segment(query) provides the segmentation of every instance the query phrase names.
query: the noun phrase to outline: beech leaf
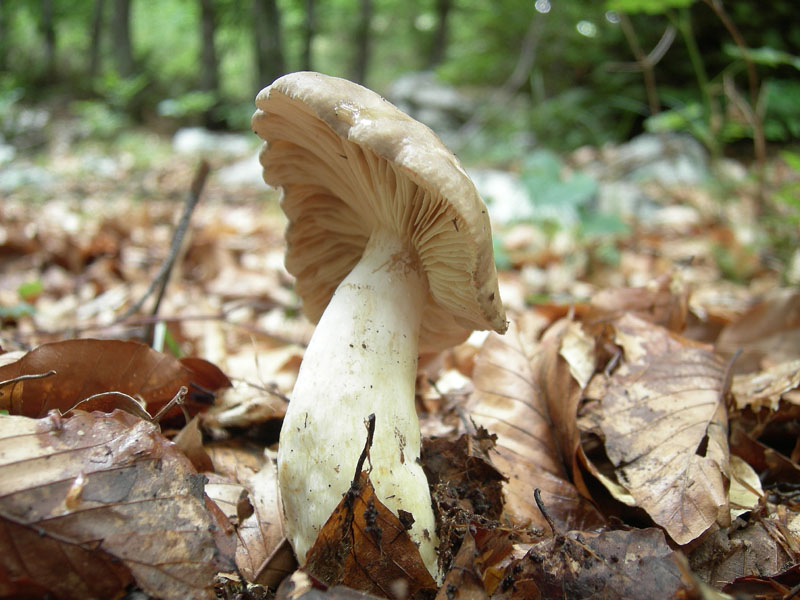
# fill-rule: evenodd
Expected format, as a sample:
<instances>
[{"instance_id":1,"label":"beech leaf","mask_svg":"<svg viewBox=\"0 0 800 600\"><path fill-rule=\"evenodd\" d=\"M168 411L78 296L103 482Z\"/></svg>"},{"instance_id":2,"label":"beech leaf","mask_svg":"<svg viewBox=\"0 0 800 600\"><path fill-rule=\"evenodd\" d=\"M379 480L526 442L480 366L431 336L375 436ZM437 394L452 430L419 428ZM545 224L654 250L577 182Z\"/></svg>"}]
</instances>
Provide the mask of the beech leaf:
<instances>
[{"instance_id":1,"label":"beech leaf","mask_svg":"<svg viewBox=\"0 0 800 600\"><path fill-rule=\"evenodd\" d=\"M112 598L134 578L143 590L166 600L186 598L189 591L194 598L214 598L212 584L216 572L233 567L230 525L203 494L204 480L175 446L161 436L156 425L119 411L108 414L78 412L66 419L54 413L43 419L7 415L0 417L0 538L4 552L0 553L0 581L20 592L31 580L58 598Z\"/></svg>"},{"instance_id":2,"label":"beech leaf","mask_svg":"<svg viewBox=\"0 0 800 600\"><path fill-rule=\"evenodd\" d=\"M409 598L421 590L435 590L437 586L421 559L419 552L400 520L377 498L367 473L363 470L322 528L316 541L307 554L304 570L327 586L343 585L369 593L391 598Z\"/></svg>"},{"instance_id":3,"label":"beech leaf","mask_svg":"<svg viewBox=\"0 0 800 600\"><path fill-rule=\"evenodd\" d=\"M497 435L496 454L491 455L494 466L509 480L503 484L506 501L505 514L514 522L521 525L531 523L545 528L547 523L533 500L533 488L540 488L555 520L564 528L580 528L598 525L603 520L570 482L567 466L572 460L570 449L577 447L576 409L580 396L580 386L570 374L570 365L559 355L560 339L556 334L548 343L538 344L536 340L527 340L513 321L506 335L490 334L476 357L473 379L476 390L468 404L470 416L476 424Z\"/></svg>"},{"instance_id":4,"label":"beech leaf","mask_svg":"<svg viewBox=\"0 0 800 600\"><path fill-rule=\"evenodd\" d=\"M184 363L171 356L157 352L144 344L132 341L83 339L76 339L43 344L13 363L0 367L0 382L14 380L22 376L37 375L35 379L22 379L0 386L0 409L8 410L10 414L39 418L55 408L65 413L79 402L93 395L108 392L116 392L139 397L145 402L147 411L153 415L172 399L183 385L190 390L184 404L193 415L213 403L213 391L230 383L220 370L202 359L193 359ZM168 415L181 413L177 406Z\"/></svg>"},{"instance_id":5,"label":"beech leaf","mask_svg":"<svg viewBox=\"0 0 800 600\"><path fill-rule=\"evenodd\" d=\"M601 402L595 405L590 416L597 422L604 438L606 453L614 466L617 482L629 492L637 506L642 507L678 544L685 544L697 538L719 520L723 524L729 521L727 484L729 456L727 437L727 412L723 401L727 364L711 351L686 342L666 330L627 314L614 324L618 340L623 340L625 356L621 365L608 381L607 391Z\"/></svg>"}]
</instances>

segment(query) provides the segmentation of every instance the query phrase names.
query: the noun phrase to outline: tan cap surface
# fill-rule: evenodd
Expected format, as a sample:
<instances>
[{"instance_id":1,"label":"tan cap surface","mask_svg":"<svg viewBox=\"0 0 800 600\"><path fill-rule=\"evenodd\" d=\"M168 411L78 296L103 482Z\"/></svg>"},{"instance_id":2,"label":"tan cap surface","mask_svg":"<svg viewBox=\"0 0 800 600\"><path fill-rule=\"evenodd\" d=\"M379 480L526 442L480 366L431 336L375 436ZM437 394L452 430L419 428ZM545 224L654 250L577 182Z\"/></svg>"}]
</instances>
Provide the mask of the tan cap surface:
<instances>
[{"instance_id":1,"label":"tan cap surface","mask_svg":"<svg viewBox=\"0 0 800 600\"><path fill-rule=\"evenodd\" d=\"M296 278L296 289L303 301L304 313L316 323L339 283L357 263L373 229L380 226L399 232L416 251L428 278L429 294L424 310L420 339L420 352L437 351L463 341L473 329L492 329L503 333L507 326L498 288L487 209L458 160L429 128L409 117L379 95L350 81L311 72L300 72L283 76L258 94L252 122L254 131L267 142L260 155L265 182L283 188L282 208L288 217L286 267Z\"/></svg>"}]
</instances>

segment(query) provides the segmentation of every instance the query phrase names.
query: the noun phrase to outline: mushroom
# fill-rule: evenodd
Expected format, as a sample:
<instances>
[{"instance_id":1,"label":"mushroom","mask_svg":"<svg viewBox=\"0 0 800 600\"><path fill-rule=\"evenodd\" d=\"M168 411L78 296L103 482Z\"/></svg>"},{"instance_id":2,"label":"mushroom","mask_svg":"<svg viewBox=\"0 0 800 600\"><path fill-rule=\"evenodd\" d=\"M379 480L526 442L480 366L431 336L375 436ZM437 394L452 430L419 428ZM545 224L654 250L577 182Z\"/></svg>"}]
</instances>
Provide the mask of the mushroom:
<instances>
[{"instance_id":1,"label":"mushroom","mask_svg":"<svg viewBox=\"0 0 800 600\"><path fill-rule=\"evenodd\" d=\"M420 463L420 431L415 405L415 384L419 352L436 352L461 342L476 328L505 332L507 325L498 289L487 209L460 163L429 128L409 117L376 93L349 81L312 72L298 72L281 77L258 94L252 126L265 143L260 156L265 182L283 189L281 205L288 218L286 267L295 277L304 312L317 325L303 359L280 434L278 469L286 532L301 565L321 529L349 487L365 439L364 420L373 412L377 420L370 455L370 478L379 499L396 515L405 510L414 518L409 533L430 573L439 580L436 547L438 542L428 483Z\"/></svg>"}]
</instances>

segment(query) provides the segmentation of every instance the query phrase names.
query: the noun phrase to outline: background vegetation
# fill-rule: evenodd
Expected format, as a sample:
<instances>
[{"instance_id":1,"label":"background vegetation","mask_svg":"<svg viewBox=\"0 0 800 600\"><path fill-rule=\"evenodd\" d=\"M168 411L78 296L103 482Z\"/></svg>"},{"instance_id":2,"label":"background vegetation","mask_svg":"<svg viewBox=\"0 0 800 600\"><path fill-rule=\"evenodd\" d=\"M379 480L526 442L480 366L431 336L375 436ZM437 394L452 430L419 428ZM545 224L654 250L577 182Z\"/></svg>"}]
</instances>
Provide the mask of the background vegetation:
<instances>
[{"instance_id":1,"label":"background vegetation","mask_svg":"<svg viewBox=\"0 0 800 600\"><path fill-rule=\"evenodd\" d=\"M497 0L418 0L123 0L1 0L0 5L0 112L15 102L49 102L87 117L109 135L132 119L167 129L194 122L218 128L247 129L254 94L282 72L309 68L354 79L381 91L404 72L432 69L442 79L485 99L492 90L499 105L484 104L478 119L494 144L523 132L536 143L562 150L626 139L643 130L689 130L714 153L739 150L762 161L770 143L785 145L800 137L800 32L794 0L773 0L768 6L743 0Z\"/></svg>"}]
</instances>

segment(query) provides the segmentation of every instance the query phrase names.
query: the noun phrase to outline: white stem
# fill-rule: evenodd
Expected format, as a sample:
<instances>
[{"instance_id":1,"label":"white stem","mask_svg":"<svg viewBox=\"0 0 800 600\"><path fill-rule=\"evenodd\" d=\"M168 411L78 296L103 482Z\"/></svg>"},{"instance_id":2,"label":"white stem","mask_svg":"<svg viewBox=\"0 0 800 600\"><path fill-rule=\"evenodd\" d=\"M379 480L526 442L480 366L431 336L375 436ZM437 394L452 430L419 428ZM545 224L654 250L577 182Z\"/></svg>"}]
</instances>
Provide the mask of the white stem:
<instances>
[{"instance_id":1,"label":"white stem","mask_svg":"<svg viewBox=\"0 0 800 600\"><path fill-rule=\"evenodd\" d=\"M435 524L427 481L420 465L420 434L414 399L421 311L427 292L427 282L414 255L394 232L380 229L373 233L360 261L338 287L321 318L306 350L281 431L278 455L279 479L288 536L302 565L320 530L348 489L367 436L364 421L373 412L377 420L370 456L372 468L370 477L378 498L397 515L400 508L413 514L415 521L410 531L431 574L438 579Z\"/></svg>"}]
</instances>

